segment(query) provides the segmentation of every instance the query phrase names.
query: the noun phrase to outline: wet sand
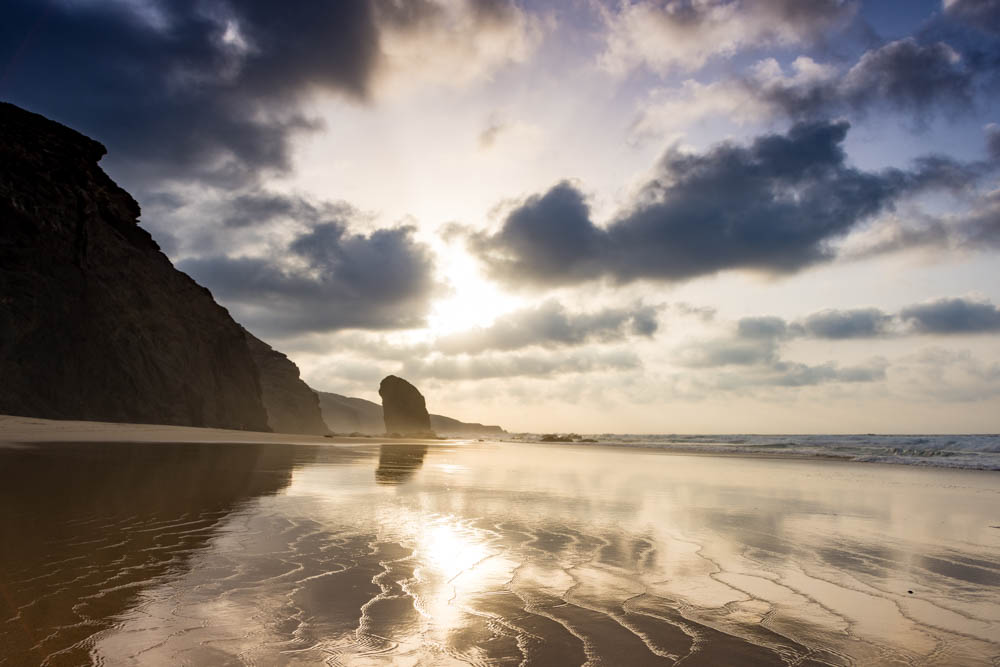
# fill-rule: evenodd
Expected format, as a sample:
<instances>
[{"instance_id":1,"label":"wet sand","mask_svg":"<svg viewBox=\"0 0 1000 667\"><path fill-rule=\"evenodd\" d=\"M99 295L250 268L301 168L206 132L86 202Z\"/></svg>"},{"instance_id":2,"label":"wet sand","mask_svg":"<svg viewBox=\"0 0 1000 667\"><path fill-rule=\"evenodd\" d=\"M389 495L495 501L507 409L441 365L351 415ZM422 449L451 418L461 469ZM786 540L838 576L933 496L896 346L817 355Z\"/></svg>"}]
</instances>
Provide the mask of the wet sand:
<instances>
[{"instance_id":1,"label":"wet sand","mask_svg":"<svg viewBox=\"0 0 1000 667\"><path fill-rule=\"evenodd\" d=\"M640 665L991 665L1000 654L1000 475L991 472L883 466L838 462L678 455L583 446L468 442L359 444L259 442L228 444L177 435L195 442L99 442L29 442L22 428L20 444L0 447L0 664L215 665L413 664ZM15 441L14 430L0 426L0 441Z\"/></svg>"}]
</instances>

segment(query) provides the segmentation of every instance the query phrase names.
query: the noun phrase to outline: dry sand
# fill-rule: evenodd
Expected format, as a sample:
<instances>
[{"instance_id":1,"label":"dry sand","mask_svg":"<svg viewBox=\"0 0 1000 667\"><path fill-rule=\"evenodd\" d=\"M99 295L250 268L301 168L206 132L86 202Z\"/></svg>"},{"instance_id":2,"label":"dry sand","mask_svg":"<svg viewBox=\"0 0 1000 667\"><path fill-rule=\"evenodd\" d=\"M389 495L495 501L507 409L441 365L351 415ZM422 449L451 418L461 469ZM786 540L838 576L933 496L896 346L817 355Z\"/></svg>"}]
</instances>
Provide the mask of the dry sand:
<instances>
[{"instance_id":1,"label":"dry sand","mask_svg":"<svg viewBox=\"0 0 1000 667\"><path fill-rule=\"evenodd\" d=\"M921 469L836 462L692 456L566 445L356 441L345 447L325 438L193 429L0 418L0 442L29 443L0 448L0 664L271 664L782 665L854 664L991 665L1000 654L1000 474L978 471Z\"/></svg>"}]
</instances>

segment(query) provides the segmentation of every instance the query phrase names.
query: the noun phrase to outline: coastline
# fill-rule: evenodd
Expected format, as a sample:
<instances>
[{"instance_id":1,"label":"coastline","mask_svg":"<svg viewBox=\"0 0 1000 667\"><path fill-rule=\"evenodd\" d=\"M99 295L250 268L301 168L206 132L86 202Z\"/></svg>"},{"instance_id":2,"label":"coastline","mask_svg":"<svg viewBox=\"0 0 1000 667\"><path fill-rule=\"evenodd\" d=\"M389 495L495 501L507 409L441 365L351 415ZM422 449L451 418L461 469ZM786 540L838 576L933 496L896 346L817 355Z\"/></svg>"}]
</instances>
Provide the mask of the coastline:
<instances>
[{"instance_id":1,"label":"coastline","mask_svg":"<svg viewBox=\"0 0 1000 667\"><path fill-rule=\"evenodd\" d=\"M323 436L167 425L47 419L6 415L0 415L0 446L22 443L89 442L199 443L318 445L373 445L412 442L441 445L468 442L526 445L549 448L604 448L621 451L639 451L675 455L742 458L758 460L803 460L897 465L950 470L1000 471L1000 436L992 434L962 435L823 435L811 434L767 435L627 436L637 439L628 443L609 439L595 442L544 442L527 438L527 434L512 438L479 437L417 438L395 438L377 435L359 436L337 435ZM884 446L862 451L850 447L822 451L807 441L816 437L834 441L855 438L975 438L996 441L984 451L955 451L930 449L922 452L909 451L902 455L893 455ZM738 444L723 442L724 438L762 438L789 441L801 439L807 442L796 450L797 443L767 444ZM675 442L683 438L697 438L701 442ZM671 438L670 442L654 442L652 438Z\"/></svg>"}]
</instances>

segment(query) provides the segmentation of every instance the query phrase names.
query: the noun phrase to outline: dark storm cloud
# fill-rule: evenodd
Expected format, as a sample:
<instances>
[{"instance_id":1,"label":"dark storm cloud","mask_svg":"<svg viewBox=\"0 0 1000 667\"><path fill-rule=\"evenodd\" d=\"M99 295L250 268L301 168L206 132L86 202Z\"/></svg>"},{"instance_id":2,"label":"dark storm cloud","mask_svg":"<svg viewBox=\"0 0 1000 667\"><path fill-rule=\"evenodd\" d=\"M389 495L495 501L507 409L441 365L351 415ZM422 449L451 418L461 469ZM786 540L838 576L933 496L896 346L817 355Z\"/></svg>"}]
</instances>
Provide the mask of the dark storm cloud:
<instances>
[{"instance_id":1,"label":"dark storm cloud","mask_svg":"<svg viewBox=\"0 0 1000 667\"><path fill-rule=\"evenodd\" d=\"M7 0L0 15L0 97L67 124L106 144L110 152L105 164L130 188L140 189L149 182L172 179L231 188L253 182L264 171L285 171L290 167L289 140L297 134L320 127L299 105L310 92L325 90L363 101L370 96L385 60L381 46L385 30L410 31L433 30L444 9L432 1L356 0L277 2L273 0L150 0L131 2L68 2L64 0ZM471 30L518 18L511 0L469 0L465 8L473 18Z\"/></svg>"},{"instance_id":2,"label":"dark storm cloud","mask_svg":"<svg viewBox=\"0 0 1000 667\"><path fill-rule=\"evenodd\" d=\"M975 92L974 78L976 73L953 48L943 42L922 44L912 37L889 43L865 53L851 69L842 75L799 80L781 78L768 80L759 76L750 78L744 82L759 99L796 119L826 117L849 111L862 114L876 107L887 107L897 111L914 113L919 119L938 109L953 113L967 110L972 104Z\"/></svg>"},{"instance_id":3,"label":"dark storm cloud","mask_svg":"<svg viewBox=\"0 0 1000 667\"><path fill-rule=\"evenodd\" d=\"M222 220L226 227L247 227L263 225L279 219L289 219L305 223L316 224L324 220L345 218L356 213L348 204L341 202L313 202L302 197L273 193L262 190L255 190L238 195L226 200Z\"/></svg>"},{"instance_id":4,"label":"dark storm cloud","mask_svg":"<svg viewBox=\"0 0 1000 667\"><path fill-rule=\"evenodd\" d=\"M915 333L936 334L968 334L1000 332L1000 309L988 302L979 302L958 298L951 298L910 306L901 311L900 318L909 324Z\"/></svg>"},{"instance_id":5,"label":"dark storm cloud","mask_svg":"<svg viewBox=\"0 0 1000 667\"><path fill-rule=\"evenodd\" d=\"M547 347L582 345L591 342L608 342L634 336L651 337L657 330L657 308L640 304L627 308L608 308L590 313L570 313L557 301L549 300L538 306L517 311L501 317L491 326L439 338L434 344L434 348L446 354L474 354L489 350L511 350L535 345Z\"/></svg>"},{"instance_id":6,"label":"dark storm cloud","mask_svg":"<svg viewBox=\"0 0 1000 667\"><path fill-rule=\"evenodd\" d=\"M698 155L669 150L658 165L656 176L645 184L631 207L602 228L594 223L583 193L567 181L542 194L530 197L508 215L498 233L472 235L469 245L496 278L510 284L554 286L577 283L604 277L620 284L641 279L679 281L730 269L752 269L776 274L791 273L835 257L830 243L844 236L859 223L889 209L903 197L931 189L955 189L973 183L989 168L981 164L963 165L947 158L931 157L919 161L911 170L890 169L869 173L848 165L842 146L849 127L846 122L797 123L787 133L760 136L747 147L724 142Z\"/></svg>"},{"instance_id":7,"label":"dark storm cloud","mask_svg":"<svg viewBox=\"0 0 1000 667\"><path fill-rule=\"evenodd\" d=\"M7 99L71 125L111 147L110 159L128 178L161 177L197 180L228 186L243 185L261 169L288 168L288 138L296 132L316 127L297 110L299 94L318 87L360 97L367 94L377 61L377 32L371 7L365 1L307 2L166 0L144 3L70 3L53 0L12 0L5 5L0 23L0 63L5 68L0 93Z\"/></svg>"},{"instance_id":8,"label":"dark storm cloud","mask_svg":"<svg viewBox=\"0 0 1000 667\"><path fill-rule=\"evenodd\" d=\"M235 318L262 335L285 336L358 327L377 329L408 328L422 325L431 299L437 288L430 251L413 239L411 227L378 230L368 235L351 234L342 222L330 221L316 225L271 257L238 257L216 256L185 260L178 266L211 290L224 303L235 311Z\"/></svg>"},{"instance_id":9,"label":"dark storm cloud","mask_svg":"<svg viewBox=\"0 0 1000 667\"><path fill-rule=\"evenodd\" d=\"M810 315L803 321L798 326L803 333L810 337L824 339L839 339L872 338L881 336L886 334L892 317L875 308L848 310L826 310Z\"/></svg>"},{"instance_id":10,"label":"dark storm cloud","mask_svg":"<svg viewBox=\"0 0 1000 667\"><path fill-rule=\"evenodd\" d=\"M961 20L976 28L1000 34L1000 1L994 0L945 0L944 4L947 15Z\"/></svg>"}]
</instances>

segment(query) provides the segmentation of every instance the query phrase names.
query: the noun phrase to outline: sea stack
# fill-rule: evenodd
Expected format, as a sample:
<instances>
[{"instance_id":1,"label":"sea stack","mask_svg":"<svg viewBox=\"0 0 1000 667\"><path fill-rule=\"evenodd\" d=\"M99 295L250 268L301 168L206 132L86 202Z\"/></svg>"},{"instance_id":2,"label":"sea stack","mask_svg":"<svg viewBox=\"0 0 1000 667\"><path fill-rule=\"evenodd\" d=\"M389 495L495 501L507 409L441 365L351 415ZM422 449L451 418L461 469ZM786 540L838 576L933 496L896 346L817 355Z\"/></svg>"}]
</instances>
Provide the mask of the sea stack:
<instances>
[{"instance_id":1,"label":"sea stack","mask_svg":"<svg viewBox=\"0 0 1000 667\"><path fill-rule=\"evenodd\" d=\"M380 382L379 393L382 399L384 422L387 433L434 436L430 424L430 419L424 398L414 386L405 380L390 374Z\"/></svg>"}]
</instances>

